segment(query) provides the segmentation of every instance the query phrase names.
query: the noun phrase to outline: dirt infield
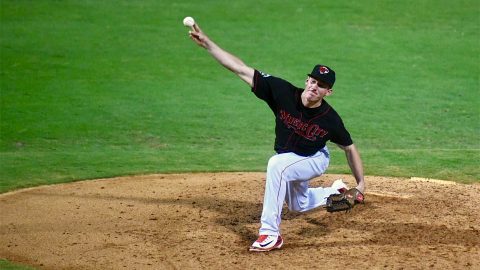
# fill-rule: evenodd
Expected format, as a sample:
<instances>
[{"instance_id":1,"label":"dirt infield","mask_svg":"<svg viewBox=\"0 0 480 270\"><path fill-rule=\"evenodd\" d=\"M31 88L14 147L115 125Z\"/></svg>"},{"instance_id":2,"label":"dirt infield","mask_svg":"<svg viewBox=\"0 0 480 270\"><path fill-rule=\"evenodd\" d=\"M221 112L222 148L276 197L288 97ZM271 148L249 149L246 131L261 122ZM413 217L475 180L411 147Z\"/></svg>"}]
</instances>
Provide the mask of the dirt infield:
<instances>
[{"instance_id":1,"label":"dirt infield","mask_svg":"<svg viewBox=\"0 0 480 270\"><path fill-rule=\"evenodd\" d=\"M344 269L479 269L480 265L480 184L466 185L443 181L414 178L404 179L381 177L367 177L366 204L358 205L352 212L330 214L323 210L316 210L303 214L291 213L285 208L281 229L286 243L281 250L261 254L248 252L248 246L256 239L263 198L264 173L209 173L205 174L187 174L153 175L87 181L28 189L0 195L0 257L44 269L329 269L340 267ZM350 176L326 175L311 181L314 186L331 184L335 179L342 178L352 186L355 180Z\"/></svg>"}]
</instances>

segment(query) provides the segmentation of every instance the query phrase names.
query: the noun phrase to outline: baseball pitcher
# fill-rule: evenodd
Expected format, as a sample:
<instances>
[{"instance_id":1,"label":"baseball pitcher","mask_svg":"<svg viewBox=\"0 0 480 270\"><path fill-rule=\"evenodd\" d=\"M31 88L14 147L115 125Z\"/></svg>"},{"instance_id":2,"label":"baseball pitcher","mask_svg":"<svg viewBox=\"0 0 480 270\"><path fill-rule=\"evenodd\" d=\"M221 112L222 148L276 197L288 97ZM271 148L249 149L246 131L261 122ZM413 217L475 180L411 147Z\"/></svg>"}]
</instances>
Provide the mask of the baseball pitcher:
<instances>
[{"instance_id":1,"label":"baseball pitcher","mask_svg":"<svg viewBox=\"0 0 480 270\"><path fill-rule=\"evenodd\" d=\"M327 210L335 211L349 209L354 203L363 201L363 194L365 190L362 161L349 133L337 112L324 99L332 94L335 81L335 71L325 65L316 65L306 78L304 88L299 88L282 79L257 70L247 65L237 57L224 50L211 40L200 28L198 24L194 24L189 32L191 39L200 46L206 49L208 53L222 65L234 73L250 86L254 95L266 102L275 115L275 140L274 149L276 154L270 158L267 167L264 200L258 239L250 247L250 251L268 251L281 248L283 244L283 239L280 232L281 214L284 201L292 211L304 212L322 206L327 206ZM357 184L356 188L349 190L343 180L337 180L329 187L310 188L308 183L311 179L321 175L326 171L329 164L330 154L326 145L326 141L331 141L345 151L347 160Z\"/></svg>"}]
</instances>

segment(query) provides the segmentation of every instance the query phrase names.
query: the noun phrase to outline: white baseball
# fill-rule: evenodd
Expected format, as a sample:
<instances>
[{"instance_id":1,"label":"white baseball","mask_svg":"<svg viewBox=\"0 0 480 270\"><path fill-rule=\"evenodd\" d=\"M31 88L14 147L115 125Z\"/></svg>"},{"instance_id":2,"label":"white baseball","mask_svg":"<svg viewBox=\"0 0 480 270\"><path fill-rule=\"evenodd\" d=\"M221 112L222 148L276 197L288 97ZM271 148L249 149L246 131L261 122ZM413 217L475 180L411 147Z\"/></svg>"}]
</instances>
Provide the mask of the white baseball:
<instances>
[{"instance_id":1,"label":"white baseball","mask_svg":"<svg viewBox=\"0 0 480 270\"><path fill-rule=\"evenodd\" d=\"M193 26L195 23L194 19L191 17L185 17L183 20L183 24L187 27L193 27Z\"/></svg>"}]
</instances>

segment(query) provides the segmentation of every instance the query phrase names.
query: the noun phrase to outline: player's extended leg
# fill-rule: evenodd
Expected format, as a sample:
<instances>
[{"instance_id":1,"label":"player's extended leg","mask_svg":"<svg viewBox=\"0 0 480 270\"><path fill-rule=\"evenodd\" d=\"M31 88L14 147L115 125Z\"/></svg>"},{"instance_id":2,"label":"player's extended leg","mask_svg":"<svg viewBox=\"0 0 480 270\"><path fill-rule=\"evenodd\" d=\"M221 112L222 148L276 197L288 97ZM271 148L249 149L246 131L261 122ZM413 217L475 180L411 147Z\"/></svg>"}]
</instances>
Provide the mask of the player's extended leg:
<instances>
[{"instance_id":1,"label":"player's extended leg","mask_svg":"<svg viewBox=\"0 0 480 270\"><path fill-rule=\"evenodd\" d=\"M264 234L271 235L280 235L279 229L283 204L287 189L288 182L293 181L300 181L305 182L308 189L308 181L313 178L323 174L327 168L330 160L328 151L325 146L323 150L318 152L314 155L309 157L305 157L290 153L278 154L269 159L267 169L267 177L265 185L265 196L263 202L262 220L261 218L262 225L260 229L260 235Z\"/></svg>"},{"instance_id":2,"label":"player's extended leg","mask_svg":"<svg viewBox=\"0 0 480 270\"><path fill-rule=\"evenodd\" d=\"M301 181L306 183L303 187L308 189L308 181L313 178L323 174L329 165L329 154L326 147L314 155L307 157L300 156L293 153L285 153L276 155L270 158L267 169L267 173L263 208L261 222L260 235L280 235L279 228L281 220L281 213L286 194L288 182L293 181ZM308 198L308 191L303 189L299 192L305 196L298 196ZM315 198L312 200L320 200Z\"/></svg>"},{"instance_id":3,"label":"player's extended leg","mask_svg":"<svg viewBox=\"0 0 480 270\"><path fill-rule=\"evenodd\" d=\"M329 162L329 154L326 147L313 156L307 157L300 156L293 153L286 153L273 156L269 161L267 169L267 176L262 216L261 220L260 237L253 244L250 249L252 251L267 251L272 249L279 248L283 245L283 240L280 235L281 212L286 195L290 206L297 211L306 211L324 204L325 196L337 192L335 188L315 188L309 189L308 184L309 180L324 173L328 166Z\"/></svg>"},{"instance_id":4,"label":"player's extended leg","mask_svg":"<svg viewBox=\"0 0 480 270\"><path fill-rule=\"evenodd\" d=\"M305 181L307 184L306 188L308 189L308 180L322 174L327 169L329 162L329 155L328 150L326 147L314 155L307 157L300 156L293 153L288 153L278 154L270 158L267 169L264 199L261 221L261 227L259 231L259 238L250 246L250 251L267 251L281 247L283 243L279 228L281 220L281 213L287 190L287 184L291 181ZM305 194L303 188L299 194Z\"/></svg>"},{"instance_id":5,"label":"player's extended leg","mask_svg":"<svg viewBox=\"0 0 480 270\"><path fill-rule=\"evenodd\" d=\"M290 210L298 212L305 212L326 204L327 199L330 195L339 193L339 190L343 189L347 190L347 187L342 180L336 180L331 187L325 187L309 188L309 181L291 181L287 183L287 187L285 200Z\"/></svg>"}]
</instances>

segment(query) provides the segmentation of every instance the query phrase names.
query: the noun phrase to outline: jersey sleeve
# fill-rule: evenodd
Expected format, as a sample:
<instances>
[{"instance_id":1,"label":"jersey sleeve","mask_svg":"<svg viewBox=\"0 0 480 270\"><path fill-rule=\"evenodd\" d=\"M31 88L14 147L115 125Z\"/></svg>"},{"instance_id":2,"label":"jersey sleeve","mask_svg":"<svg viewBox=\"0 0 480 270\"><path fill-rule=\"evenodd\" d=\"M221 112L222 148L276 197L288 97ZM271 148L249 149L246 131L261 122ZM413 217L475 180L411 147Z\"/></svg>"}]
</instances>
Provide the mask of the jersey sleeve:
<instances>
[{"instance_id":1,"label":"jersey sleeve","mask_svg":"<svg viewBox=\"0 0 480 270\"><path fill-rule=\"evenodd\" d=\"M268 103L273 101L273 86L272 88L274 77L271 76L271 75L255 70L254 74L252 91L258 98L263 100L267 102Z\"/></svg>"},{"instance_id":2,"label":"jersey sleeve","mask_svg":"<svg viewBox=\"0 0 480 270\"><path fill-rule=\"evenodd\" d=\"M294 88L290 83L280 78L255 70L254 74L252 92L260 99L264 100L275 114L277 111L277 104L282 97L283 92Z\"/></svg>"},{"instance_id":3,"label":"jersey sleeve","mask_svg":"<svg viewBox=\"0 0 480 270\"><path fill-rule=\"evenodd\" d=\"M345 127L343 122L339 116L338 121L338 122L330 140L334 143L344 146L349 146L349 145L353 144L353 142L349 133Z\"/></svg>"}]
</instances>

